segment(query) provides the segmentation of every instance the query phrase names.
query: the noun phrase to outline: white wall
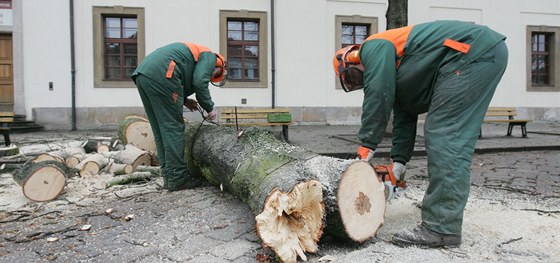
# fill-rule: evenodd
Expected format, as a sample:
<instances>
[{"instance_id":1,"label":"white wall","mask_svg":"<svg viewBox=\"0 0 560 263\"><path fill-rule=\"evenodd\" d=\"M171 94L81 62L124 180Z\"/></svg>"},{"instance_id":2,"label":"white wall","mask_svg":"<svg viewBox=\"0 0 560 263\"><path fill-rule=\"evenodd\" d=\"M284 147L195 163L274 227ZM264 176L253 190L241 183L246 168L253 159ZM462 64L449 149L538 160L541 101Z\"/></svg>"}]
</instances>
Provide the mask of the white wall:
<instances>
[{"instance_id":1,"label":"white wall","mask_svg":"<svg viewBox=\"0 0 560 263\"><path fill-rule=\"evenodd\" d=\"M335 50L335 15L358 15L378 18L378 32L385 29L386 0L361 1L329 0L276 0L276 105L296 107L360 107L362 102L362 92L347 93L335 89L336 80L332 67L332 57ZM219 50L219 10L246 10L268 12L268 32L271 33L270 1L254 0L225 0L191 1L167 0L163 1L143 0L75 0L76 102L77 107L142 107L136 88L94 88L92 22L92 6L114 6L145 7L146 53L166 44L178 41L190 41L208 45L213 50ZM527 25L539 25L560 26L560 0L527 1L523 0L458 0L454 1L436 0L419 1L409 1L409 25L441 19L458 19L486 25L506 35L510 56L508 68L492 102L496 106L541 107L560 107L560 92L525 92L525 37ZM69 0L26 0L22 1L23 46L23 84L26 112L29 117L33 108L48 107L71 107L70 41L69 30ZM270 85L271 79L271 39L269 35L268 40L268 88L226 89L210 88L212 96L217 106L227 106L240 105L241 98L247 98L249 106L270 106L272 98ZM48 91L48 84L51 80L54 84L54 91Z\"/></svg>"},{"instance_id":2,"label":"white wall","mask_svg":"<svg viewBox=\"0 0 560 263\"><path fill-rule=\"evenodd\" d=\"M31 110L35 107L71 107L70 76L70 55L68 1L60 0L47 1L37 0L22 1L23 31L23 84L26 112L27 116L31 116ZM53 90L49 91L49 82L53 82Z\"/></svg>"},{"instance_id":3,"label":"white wall","mask_svg":"<svg viewBox=\"0 0 560 263\"><path fill-rule=\"evenodd\" d=\"M451 19L463 20L485 25L507 36L506 42L509 52L509 59L508 66L490 105L497 106L540 107L560 107L560 92L526 92L526 85L526 68L526 26L531 25L537 25L560 26L560 0L550 0L529 1L521 0L459 0L455 1L435 0L427 0L423 1L409 1L409 24L415 24L429 21Z\"/></svg>"}]
</instances>

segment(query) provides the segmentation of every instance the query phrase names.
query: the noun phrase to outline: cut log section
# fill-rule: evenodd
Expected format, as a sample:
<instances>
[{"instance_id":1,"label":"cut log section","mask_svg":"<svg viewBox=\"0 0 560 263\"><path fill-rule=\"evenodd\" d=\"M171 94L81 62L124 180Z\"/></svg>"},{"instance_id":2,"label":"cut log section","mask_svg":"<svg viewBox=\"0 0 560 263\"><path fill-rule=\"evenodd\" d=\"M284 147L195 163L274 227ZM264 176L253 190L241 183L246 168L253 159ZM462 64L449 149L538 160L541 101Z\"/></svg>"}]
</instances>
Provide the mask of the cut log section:
<instances>
[{"instance_id":1,"label":"cut log section","mask_svg":"<svg viewBox=\"0 0 560 263\"><path fill-rule=\"evenodd\" d=\"M152 158L150 154L146 151L144 151L132 145L126 145L124 150L120 151L116 151L104 152L100 153L105 157L115 159L117 163L121 163L128 164L132 165L135 170L138 165L150 166L152 162Z\"/></svg>"},{"instance_id":2,"label":"cut log section","mask_svg":"<svg viewBox=\"0 0 560 263\"><path fill-rule=\"evenodd\" d=\"M119 138L125 145L129 144L133 145L138 148L152 153L156 153L156 146L154 136L149 122L144 118L132 117L128 117L123 120L119 122L118 133Z\"/></svg>"},{"instance_id":3,"label":"cut log section","mask_svg":"<svg viewBox=\"0 0 560 263\"><path fill-rule=\"evenodd\" d=\"M53 155L47 154L49 153L45 153L37 156L33 161L35 163L46 161L56 161L62 163L64 163L64 161L61 157Z\"/></svg>"},{"instance_id":4,"label":"cut log section","mask_svg":"<svg viewBox=\"0 0 560 263\"><path fill-rule=\"evenodd\" d=\"M36 163L28 162L17 172L13 174L13 178L22 188L24 196L33 201L41 202L53 200L63 192L67 178L76 174L76 171L66 166L62 163L57 161L48 160Z\"/></svg>"},{"instance_id":5,"label":"cut log section","mask_svg":"<svg viewBox=\"0 0 560 263\"><path fill-rule=\"evenodd\" d=\"M89 155L83 160L78 164L74 167L80 171L80 176L84 177L85 176L89 176L97 174L109 163L109 159L101 154L97 153L99 154L93 154Z\"/></svg>"},{"instance_id":6,"label":"cut log section","mask_svg":"<svg viewBox=\"0 0 560 263\"><path fill-rule=\"evenodd\" d=\"M339 183L337 200L343 225L346 233L350 239L360 242L368 240L374 236L379 228L383 225L386 208L385 185L377 176L373 168L369 163L362 161L356 161L350 165L345 171Z\"/></svg>"},{"instance_id":7,"label":"cut log section","mask_svg":"<svg viewBox=\"0 0 560 263\"><path fill-rule=\"evenodd\" d=\"M130 174L131 173L134 171L134 167L132 165L128 164L121 164L110 161L108 165L105 167L104 171L111 174L116 175Z\"/></svg>"},{"instance_id":8,"label":"cut log section","mask_svg":"<svg viewBox=\"0 0 560 263\"><path fill-rule=\"evenodd\" d=\"M343 224L340 213L349 209L356 209L356 197L362 189L346 185L348 193L337 194L340 190L339 181L342 175L356 160L346 160L318 155L307 150L280 141L267 131L255 128L247 128L241 137L237 138L238 132L230 127L204 126L186 124L185 156L191 174L201 174L211 182L223 188L247 204L256 215L257 233L261 238L264 245L272 248L283 262L296 262L298 256L305 260L305 252L317 252L317 243L323 231L336 233L335 237L343 235L347 239L354 239L346 231L345 227L351 227L352 231L366 230L365 236L373 236L377 232L368 226L357 225L349 226ZM371 194L372 189L363 189L363 195L371 196L371 202L385 202L385 198L379 199ZM373 181L378 180L374 174L366 176L359 175L360 179ZM351 198L353 202L345 202L338 204L337 198ZM333 222L324 229L325 213L327 222ZM347 177L355 177L357 173L347 173Z\"/></svg>"}]
</instances>

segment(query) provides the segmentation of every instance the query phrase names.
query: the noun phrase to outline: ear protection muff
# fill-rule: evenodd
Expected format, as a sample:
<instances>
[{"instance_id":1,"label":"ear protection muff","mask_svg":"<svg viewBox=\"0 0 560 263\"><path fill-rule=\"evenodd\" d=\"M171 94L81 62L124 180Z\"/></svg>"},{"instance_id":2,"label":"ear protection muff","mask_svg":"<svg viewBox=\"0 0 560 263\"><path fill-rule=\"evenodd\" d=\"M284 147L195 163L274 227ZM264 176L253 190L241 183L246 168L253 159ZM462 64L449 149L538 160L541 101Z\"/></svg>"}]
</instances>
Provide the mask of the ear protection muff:
<instances>
[{"instance_id":1,"label":"ear protection muff","mask_svg":"<svg viewBox=\"0 0 560 263\"><path fill-rule=\"evenodd\" d=\"M359 56L360 45L353 45L352 46L348 46L337 51L333 59L333 63L334 69L339 78L340 83L344 91L348 92L364 88L363 81L363 71L360 69L355 67L351 67L351 65L355 65L361 63Z\"/></svg>"},{"instance_id":2,"label":"ear protection muff","mask_svg":"<svg viewBox=\"0 0 560 263\"><path fill-rule=\"evenodd\" d=\"M227 62L224 57L220 54L219 53L215 53L216 57L216 68L220 68L220 70L218 73L211 77L210 81L213 86L219 87L224 86L228 79L228 71Z\"/></svg>"}]
</instances>

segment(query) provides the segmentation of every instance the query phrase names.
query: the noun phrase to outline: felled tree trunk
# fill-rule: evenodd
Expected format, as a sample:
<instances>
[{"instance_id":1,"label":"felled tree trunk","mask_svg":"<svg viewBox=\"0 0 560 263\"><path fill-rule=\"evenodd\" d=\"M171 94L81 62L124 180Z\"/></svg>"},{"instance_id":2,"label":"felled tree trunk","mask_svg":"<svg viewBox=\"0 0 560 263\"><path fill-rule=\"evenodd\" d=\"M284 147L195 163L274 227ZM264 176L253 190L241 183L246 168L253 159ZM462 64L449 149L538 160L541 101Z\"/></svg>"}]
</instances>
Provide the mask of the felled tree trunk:
<instances>
[{"instance_id":1,"label":"felled tree trunk","mask_svg":"<svg viewBox=\"0 0 560 263\"><path fill-rule=\"evenodd\" d=\"M185 155L191 174L201 174L210 181L220 186L250 206L256 217L258 234L266 246L271 247L283 262L295 262L298 256L305 260L305 252L316 252L318 241L324 230L353 240L353 235L347 234L347 229L360 232L364 226L353 226L349 228L345 224L353 224L353 220L345 220L341 213L350 213L364 217L381 211L366 210L362 207L376 207L371 202L385 203L384 194L381 200L372 194L372 190L356 187L356 177L367 182L358 183L371 187L370 181L379 182L370 165L373 176L350 173L346 173L343 178L352 184L339 185L341 175L356 162L317 155L310 151L280 141L264 130L249 127L238 139L236 129L225 127L186 125ZM372 236L377 232L367 229L367 233L361 235L356 241L363 241L363 236ZM341 204L339 196L350 200ZM351 187L341 192L341 187ZM351 212L357 210L366 211L361 213ZM329 224L325 230L325 218Z\"/></svg>"},{"instance_id":2,"label":"felled tree trunk","mask_svg":"<svg viewBox=\"0 0 560 263\"><path fill-rule=\"evenodd\" d=\"M36 163L31 161L30 161L23 165L23 167L13 174L13 178L22 188L23 194L30 200L41 202L48 201L54 199L63 192L67 178L68 178L77 174L76 170L69 168L63 163L56 161L49 160Z\"/></svg>"}]
</instances>

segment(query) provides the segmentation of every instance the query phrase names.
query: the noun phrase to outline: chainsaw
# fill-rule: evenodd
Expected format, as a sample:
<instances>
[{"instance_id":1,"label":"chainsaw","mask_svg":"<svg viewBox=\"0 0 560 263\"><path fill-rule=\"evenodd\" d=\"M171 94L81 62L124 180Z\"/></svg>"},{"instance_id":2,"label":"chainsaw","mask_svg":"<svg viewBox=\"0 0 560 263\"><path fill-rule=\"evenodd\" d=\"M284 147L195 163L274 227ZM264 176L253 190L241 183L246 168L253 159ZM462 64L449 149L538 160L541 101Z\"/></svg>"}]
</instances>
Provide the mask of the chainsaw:
<instances>
[{"instance_id":1,"label":"chainsaw","mask_svg":"<svg viewBox=\"0 0 560 263\"><path fill-rule=\"evenodd\" d=\"M398 182L392 170L392 165L377 165L373 167L377 175L385 185L385 194L386 200L390 200L396 195L398 195L406 190L407 185L405 180L399 180Z\"/></svg>"}]
</instances>

